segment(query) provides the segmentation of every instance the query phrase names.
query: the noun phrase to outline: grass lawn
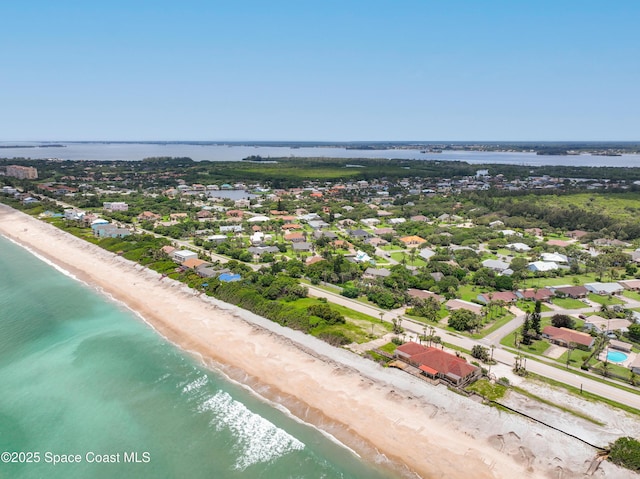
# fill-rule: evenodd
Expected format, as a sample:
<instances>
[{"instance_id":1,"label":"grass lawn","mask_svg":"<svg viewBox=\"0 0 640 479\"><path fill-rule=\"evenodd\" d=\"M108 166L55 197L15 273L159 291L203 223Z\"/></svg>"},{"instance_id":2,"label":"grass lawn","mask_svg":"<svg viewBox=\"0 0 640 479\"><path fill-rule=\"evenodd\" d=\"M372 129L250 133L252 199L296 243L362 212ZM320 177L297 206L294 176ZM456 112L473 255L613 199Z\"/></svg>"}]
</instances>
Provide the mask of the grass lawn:
<instances>
[{"instance_id":1,"label":"grass lawn","mask_svg":"<svg viewBox=\"0 0 640 479\"><path fill-rule=\"evenodd\" d=\"M418 254L413 262L410 257L410 256L407 252L404 257L406 261L406 265L413 266L422 266L427 264ZM390 254L391 258L401 263L403 260L403 252L394 252Z\"/></svg>"},{"instance_id":2,"label":"grass lawn","mask_svg":"<svg viewBox=\"0 0 640 479\"><path fill-rule=\"evenodd\" d=\"M579 367L584 361L582 356L587 356L590 354L588 351L584 351L579 349L575 349L571 352L570 361L571 366ZM567 363L567 359L568 351L565 351L556 361L564 365L568 364Z\"/></svg>"},{"instance_id":3,"label":"grass lawn","mask_svg":"<svg viewBox=\"0 0 640 479\"><path fill-rule=\"evenodd\" d=\"M394 353L398 346L392 342L390 342L379 348L379 349L390 354L394 354Z\"/></svg>"},{"instance_id":4,"label":"grass lawn","mask_svg":"<svg viewBox=\"0 0 640 479\"><path fill-rule=\"evenodd\" d=\"M330 304L331 308L343 315L346 319L346 324L324 325L314 328L311 332L314 336L318 336L323 333L338 332L342 332L355 342L360 343L369 341L374 337L382 335L392 330L392 326L390 323L382 322L377 318L350 309L340 305ZM318 304L326 304L315 298L304 298L298 300L293 303L287 303L306 311L310 306Z\"/></svg>"},{"instance_id":5,"label":"grass lawn","mask_svg":"<svg viewBox=\"0 0 640 479\"><path fill-rule=\"evenodd\" d=\"M633 291L625 290L624 292L623 290L623 295L628 298L640 301L640 293L635 291Z\"/></svg>"},{"instance_id":6,"label":"grass lawn","mask_svg":"<svg viewBox=\"0 0 640 479\"><path fill-rule=\"evenodd\" d=\"M516 302L516 306L520 309L525 312L529 311L532 312L535 308L535 301L529 301L520 299ZM548 312L553 310L543 302L541 304L541 312Z\"/></svg>"},{"instance_id":7,"label":"grass lawn","mask_svg":"<svg viewBox=\"0 0 640 479\"><path fill-rule=\"evenodd\" d=\"M564 309L578 309L587 307L587 305L581 301L576 299L570 298L553 298L552 303Z\"/></svg>"},{"instance_id":8,"label":"grass lawn","mask_svg":"<svg viewBox=\"0 0 640 479\"><path fill-rule=\"evenodd\" d=\"M495 331L506 324L515 317L512 313L507 313L496 320L483 329L476 333L469 335L475 339L480 339Z\"/></svg>"},{"instance_id":9,"label":"grass lawn","mask_svg":"<svg viewBox=\"0 0 640 479\"><path fill-rule=\"evenodd\" d=\"M588 299L596 303L609 306L614 305L624 304L624 301L614 296L604 296L592 293L588 294Z\"/></svg>"},{"instance_id":10,"label":"grass lawn","mask_svg":"<svg viewBox=\"0 0 640 479\"><path fill-rule=\"evenodd\" d=\"M507 391L507 387L503 385L497 383L493 384L489 381L485 379L480 379L466 388L467 391L473 391L490 400L497 400L503 397Z\"/></svg>"},{"instance_id":11,"label":"grass lawn","mask_svg":"<svg viewBox=\"0 0 640 479\"><path fill-rule=\"evenodd\" d=\"M490 292L490 290L486 288L482 288L478 286L468 284L460 286L458 290L458 294L462 300L468 301L472 301L476 300L478 295L486 292Z\"/></svg>"},{"instance_id":12,"label":"grass lawn","mask_svg":"<svg viewBox=\"0 0 640 479\"><path fill-rule=\"evenodd\" d=\"M537 278L530 278L522 282L522 288L531 288L536 287L541 288L547 286L554 286L567 285L582 284L597 281L595 273L588 273L590 274L572 275L566 275L561 277Z\"/></svg>"},{"instance_id":13,"label":"grass lawn","mask_svg":"<svg viewBox=\"0 0 640 479\"><path fill-rule=\"evenodd\" d=\"M520 345L521 351L529 353L536 355L542 355L549 348L550 344L545 340L536 340L530 345ZM513 349L516 349L515 342L515 336L516 332L519 334L519 331L514 331L508 335L501 339L500 344Z\"/></svg>"}]
</instances>

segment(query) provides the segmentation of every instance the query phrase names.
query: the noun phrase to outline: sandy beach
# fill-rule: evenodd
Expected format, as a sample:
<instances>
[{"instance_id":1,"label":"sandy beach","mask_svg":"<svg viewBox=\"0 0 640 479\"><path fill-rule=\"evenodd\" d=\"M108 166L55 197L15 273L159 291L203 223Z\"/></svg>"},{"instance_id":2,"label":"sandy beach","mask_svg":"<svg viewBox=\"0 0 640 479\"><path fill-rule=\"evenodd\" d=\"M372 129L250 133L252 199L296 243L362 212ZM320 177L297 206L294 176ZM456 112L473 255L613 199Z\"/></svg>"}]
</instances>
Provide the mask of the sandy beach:
<instances>
[{"instance_id":1,"label":"sandy beach","mask_svg":"<svg viewBox=\"0 0 640 479\"><path fill-rule=\"evenodd\" d=\"M430 386L400 371L383 368L352 353L334 348L310 336L284 328L256 315L210 298L196 296L185 286L155 273L6 206L0 204L0 233L45 257L93 287L99 288L141 315L158 333L211 366L220 369L232 378L246 384L269 400L282 404L300 418L325 430L369 460L384 462L386 457L397 466L425 478L583 478L596 452L592 448L552 430L519 417L490 408L440 387ZM607 477L607 466L588 477Z\"/></svg>"}]
</instances>

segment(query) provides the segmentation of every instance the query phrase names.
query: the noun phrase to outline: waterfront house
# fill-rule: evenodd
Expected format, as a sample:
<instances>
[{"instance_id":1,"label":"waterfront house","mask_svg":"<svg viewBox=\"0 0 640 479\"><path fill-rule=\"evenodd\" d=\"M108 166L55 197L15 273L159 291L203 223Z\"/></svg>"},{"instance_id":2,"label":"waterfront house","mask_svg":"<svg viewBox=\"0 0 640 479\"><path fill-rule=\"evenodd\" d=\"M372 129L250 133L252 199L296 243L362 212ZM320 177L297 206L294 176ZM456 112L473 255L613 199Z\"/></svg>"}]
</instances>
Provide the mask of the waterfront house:
<instances>
[{"instance_id":1,"label":"waterfront house","mask_svg":"<svg viewBox=\"0 0 640 479\"><path fill-rule=\"evenodd\" d=\"M433 379L442 379L459 387L467 384L479 378L481 374L480 368L469 364L465 359L433 347L426 347L413 342L408 342L398 347L395 353L398 358L403 360L419 369L423 374Z\"/></svg>"},{"instance_id":2,"label":"waterfront house","mask_svg":"<svg viewBox=\"0 0 640 479\"><path fill-rule=\"evenodd\" d=\"M192 251L186 250L177 250L179 251L174 251L172 254L173 260L180 264L183 264L186 260L194 258L198 258L198 253Z\"/></svg>"}]
</instances>

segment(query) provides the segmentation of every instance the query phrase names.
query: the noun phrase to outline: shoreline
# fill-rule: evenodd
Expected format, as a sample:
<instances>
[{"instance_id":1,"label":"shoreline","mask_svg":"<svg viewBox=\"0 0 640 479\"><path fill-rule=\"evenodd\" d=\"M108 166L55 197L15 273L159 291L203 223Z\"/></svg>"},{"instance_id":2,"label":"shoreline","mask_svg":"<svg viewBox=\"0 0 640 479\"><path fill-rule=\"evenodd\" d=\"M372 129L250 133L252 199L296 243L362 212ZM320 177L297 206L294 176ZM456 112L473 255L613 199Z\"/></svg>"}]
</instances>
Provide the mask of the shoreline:
<instances>
[{"instance_id":1,"label":"shoreline","mask_svg":"<svg viewBox=\"0 0 640 479\"><path fill-rule=\"evenodd\" d=\"M385 457L398 469L408 474L407 469L425 478L460 478L543 477L557 472L559 462L565 472L580 478L586 469L581 466L594 455L587 449L562 439L563 451L558 451L552 432L462 397L444 388L430 386L401 372L385 369L372 362L213 298L197 297L184 285L166 278L160 281L158 274L4 205L0 205L0 233L42 257L131 310L158 333L188 354L199 357L206 366L217 370L276 406L281 405L297 419L323 431L370 462L377 463ZM551 445L543 446L551 438Z\"/></svg>"}]
</instances>

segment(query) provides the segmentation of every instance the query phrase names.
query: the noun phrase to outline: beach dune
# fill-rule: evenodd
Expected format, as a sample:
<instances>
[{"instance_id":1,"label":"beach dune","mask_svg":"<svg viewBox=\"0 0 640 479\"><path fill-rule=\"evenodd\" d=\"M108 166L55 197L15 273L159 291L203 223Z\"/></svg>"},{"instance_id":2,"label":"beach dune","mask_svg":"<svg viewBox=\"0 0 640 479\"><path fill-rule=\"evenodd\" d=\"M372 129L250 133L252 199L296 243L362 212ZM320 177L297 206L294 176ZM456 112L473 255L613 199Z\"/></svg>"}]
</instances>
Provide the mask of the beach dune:
<instances>
[{"instance_id":1,"label":"beach dune","mask_svg":"<svg viewBox=\"0 0 640 479\"><path fill-rule=\"evenodd\" d=\"M588 446L514 415L490 408L440 387L428 385L402 372L386 369L346 351L334 348L312 337L282 327L265 319L211 298L196 296L185 286L155 273L11 208L0 204L0 233L45 257L93 287L99 288L141 315L157 332L209 365L248 385L270 400L281 403L302 419L324 429L369 460L392 463L412 475L428 478L492 478L583 477L594 454ZM592 477L604 477L600 471Z\"/></svg>"}]
</instances>

